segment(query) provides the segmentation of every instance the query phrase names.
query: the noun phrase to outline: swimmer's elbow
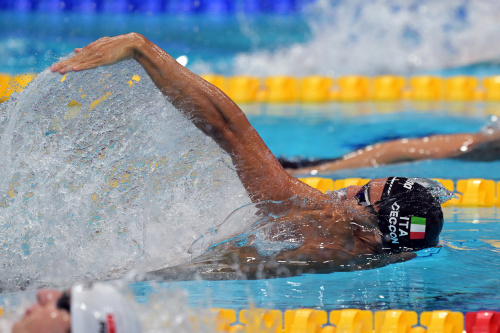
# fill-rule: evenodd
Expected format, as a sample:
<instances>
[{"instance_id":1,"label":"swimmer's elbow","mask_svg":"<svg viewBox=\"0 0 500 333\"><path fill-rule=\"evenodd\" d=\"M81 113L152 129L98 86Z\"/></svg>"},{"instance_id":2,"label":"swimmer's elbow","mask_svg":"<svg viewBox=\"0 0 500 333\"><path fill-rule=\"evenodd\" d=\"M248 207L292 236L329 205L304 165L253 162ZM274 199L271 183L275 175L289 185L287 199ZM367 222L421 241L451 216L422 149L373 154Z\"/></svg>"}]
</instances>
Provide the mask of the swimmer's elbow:
<instances>
[{"instance_id":1,"label":"swimmer's elbow","mask_svg":"<svg viewBox=\"0 0 500 333\"><path fill-rule=\"evenodd\" d=\"M227 151L229 147L234 143L237 138L235 132L232 128L229 123L220 117L215 117L212 119L208 119L204 121L195 122L195 124L202 132L216 141L221 147Z\"/></svg>"}]
</instances>

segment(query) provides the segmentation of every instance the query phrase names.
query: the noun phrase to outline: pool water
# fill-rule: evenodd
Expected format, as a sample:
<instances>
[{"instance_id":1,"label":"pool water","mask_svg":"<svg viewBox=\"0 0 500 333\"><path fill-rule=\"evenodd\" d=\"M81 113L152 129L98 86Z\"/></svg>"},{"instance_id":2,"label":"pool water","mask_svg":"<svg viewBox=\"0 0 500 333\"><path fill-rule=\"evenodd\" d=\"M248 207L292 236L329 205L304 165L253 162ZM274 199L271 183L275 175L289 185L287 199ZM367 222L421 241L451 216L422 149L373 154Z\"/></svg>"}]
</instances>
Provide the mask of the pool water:
<instances>
[{"instance_id":1,"label":"pool water","mask_svg":"<svg viewBox=\"0 0 500 333\"><path fill-rule=\"evenodd\" d=\"M441 247L420 251L417 258L409 262L396 264L373 270L343 273L321 274L308 274L298 277L249 281L191 281L138 283L131 286L139 300L146 301L151 288L159 286L172 290L183 288L189 290L191 306L209 306L236 309L243 309L252 306L282 310L306 307L328 310L343 308L355 308L375 310L404 309L420 312L441 309L464 312L486 309L497 309L500 305L498 286L500 242L500 211L496 207L484 208L444 207L445 225L441 237ZM256 105L245 107L250 120L276 155L291 157L295 156L334 157L371 143L403 136L417 137L438 133L474 132L484 125L487 119L480 109L473 115L440 110L431 112L409 110L386 114L375 111L363 114L339 110L342 106L333 104L313 107L305 107L298 105ZM496 171L500 166L500 162L469 162L450 160L414 162L376 168L367 168L335 172L326 176L338 179L349 177L384 177L395 175L456 179L480 177L499 180Z\"/></svg>"},{"instance_id":2,"label":"pool water","mask_svg":"<svg viewBox=\"0 0 500 333\"><path fill-rule=\"evenodd\" d=\"M347 30L336 30L342 38L331 40L320 32L338 27L334 24L318 27L312 17L302 13L281 17L260 16L256 17L164 16L111 15L101 14L87 17L69 13L53 14L0 12L0 31L4 37L0 41L0 72L12 73L39 72L63 55L102 36L137 31L152 39L175 56L188 55L188 67L200 74L208 71L226 74L245 74L242 67L261 68L255 75L289 74L293 75L320 74L333 76L339 73L403 73L407 75L424 72L445 75L465 74L482 76L498 74L499 68L491 55L479 46L470 51L465 41L477 26L471 7L471 21L469 25L457 19L450 24L442 24L447 32L439 37L451 38L444 53L429 55L441 61L426 67L422 53L429 31L422 31L418 36L403 22L394 30L399 33L384 42L389 44L394 41L414 51L399 68L387 67L387 55L375 53L371 59L357 58L359 66L342 67L342 62L334 56L330 66L312 66L327 63L329 58L314 48L318 45L331 49L339 49L370 54L369 50L380 49L381 41L371 42L371 36L366 27L368 11L357 10L355 6L346 8L348 13L358 12L357 21L351 21L354 33ZM242 309L251 306L282 309L309 307L328 310L341 308L386 309L400 308L418 311L445 309L464 312L499 308L498 277L500 272L499 253L500 216L497 208L458 208L446 207L445 212L445 225L442 235L442 247L419 252L419 257L409 262L367 271L310 275L287 278L251 281L156 281L133 283L131 287L139 301L146 302L157 285L167 289L188 289L190 305ZM372 143L403 137L416 137L440 133L477 132L486 122L491 110L481 104L439 105L423 111L413 105L349 104L330 104L316 105L242 105L244 111L276 156L327 158L339 156ZM333 178L362 177L370 178L394 175L454 179L478 177L498 180L499 162L469 162L450 160L437 160L341 171L326 175ZM308 59L277 73L280 54L291 54L290 59L300 59L309 49L315 50ZM467 55L476 62L471 64L448 61L451 53L457 60ZM490 45L500 45L492 42L488 34L483 35ZM395 58L403 54L403 50L393 50ZM482 16L486 27L490 16ZM334 13L343 13L339 8L333 8ZM406 16L398 11L400 20ZM495 17L496 10L491 10L491 16ZM0 305L4 301L0 294Z\"/></svg>"},{"instance_id":3,"label":"pool water","mask_svg":"<svg viewBox=\"0 0 500 333\"><path fill-rule=\"evenodd\" d=\"M155 16L112 14L46 13L34 12L22 13L0 12L0 31L3 37L0 41L0 54L4 60L0 62L0 73L38 73L61 57L68 54L78 47L82 47L101 37L134 32L143 34L163 48L176 58L182 55L188 56L188 67L196 63L207 70L230 73L235 54L250 52L257 49L271 49L277 45L288 45L305 42L311 33L304 18L300 13L290 16L276 17L267 15L251 16L216 16L199 14L186 16L165 14ZM265 38L253 38L264 34ZM269 30L275 32L266 35Z\"/></svg>"},{"instance_id":4,"label":"pool water","mask_svg":"<svg viewBox=\"0 0 500 333\"><path fill-rule=\"evenodd\" d=\"M38 73L60 57L101 37L136 32L143 34L175 57L188 56L187 67L199 74L210 72L231 75L290 75L301 76L313 74L331 76L351 74L364 74L368 75L395 74L409 75L423 73L443 75L470 75L483 76L498 72L499 44L497 29L497 18L500 12L500 5L493 1L483 3L456 1L441 3L428 0L424 1L380 0L370 2L340 0L336 1L313 1L301 11L285 15L253 14L235 12L229 15L198 14L182 15L162 14L158 15L101 13L85 14L70 12L30 12L0 11L0 73Z\"/></svg>"},{"instance_id":5,"label":"pool water","mask_svg":"<svg viewBox=\"0 0 500 333\"><path fill-rule=\"evenodd\" d=\"M316 159L335 158L372 144L402 138L417 138L436 134L475 133L488 123L488 116L496 113L480 104L463 104L461 109L450 111L445 103L424 111L413 110L411 104L406 106L401 105L393 107L391 112L379 111L377 103L351 104L331 103L316 105L242 105L243 109L248 115L250 121L276 156L290 158L312 158ZM500 177L490 171L500 167L500 161L459 161L451 159L428 160L369 168L353 169L321 174L321 176L340 179L356 177L379 178L397 174L401 176L451 179L476 178L496 179Z\"/></svg>"},{"instance_id":6,"label":"pool water","mask_svg":"<svg viewBox=\"0 0 500 333\"><path fill-rule=\"evenodd\" d=\"M189 291L189 302L194 307L209 306L236 309L243 309L252 306L263 308L280 309L313 308L325 310L352 308L375 310L400 309L418 311L447 310L465 312L500 308L500 296L498 292L498 276L500 265L498 258L500 251L500 214L497 208L444 208L445 224L442 236L442 247L420 251L417 258L405 263L396 264L373 270L343 273L321 274L309 274L297 277L247 281L208 281L158 282L160 287L172 290L183 288ZM155 282L132 284L132 288L140 301L146 301Z\"/></svg>"}]
</instances>

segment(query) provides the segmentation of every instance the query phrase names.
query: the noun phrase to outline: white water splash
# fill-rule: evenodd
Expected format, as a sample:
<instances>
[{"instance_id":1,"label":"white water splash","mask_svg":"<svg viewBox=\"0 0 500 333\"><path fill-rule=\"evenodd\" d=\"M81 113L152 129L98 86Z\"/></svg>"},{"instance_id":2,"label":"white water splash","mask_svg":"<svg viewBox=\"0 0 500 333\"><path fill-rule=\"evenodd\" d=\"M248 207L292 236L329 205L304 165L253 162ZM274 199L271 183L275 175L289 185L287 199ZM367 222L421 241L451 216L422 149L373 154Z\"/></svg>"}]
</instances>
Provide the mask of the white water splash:
<instances>
[{"instance_id":1,"label":"white water splash","mask_svg":"<svg viewBox=\"0 0 500 333\"><path fill-rule=\"evenodd\" d=\"M182 262L190 258L186 248L208 228L220 223L236 208L250 201L235 172L229 156L178 112L159 92L143 70L134 61L117 65L79 73L70 73L62 83L62 77L47 70L39 75L25 90L0 106L0 236L0 289L14 290L28 286L53 285L68 285L76 281L93 280L116 277L131 269L146 270ZM133 75L140 75L140 81L131 80Z\"/></svg>"},{"instance_id":2,"label":"white water splash","mask_svg":"<svg viewBox=\"0 0 500 333\"><path fill-rule=\"evenodd\" d=\"M408 74L417 71L446 68L500 59L500 38L498 23L500 15L500 3L494 0L476 1L454 0L447 1L417 0L376 0L372 1L356 0L318 0L311 5L308 12L307 20L312 32L312 38L308 43L284 47L273 51L262 51L246 54L241 54L236 57L233 72L237 74L243 74L259 76L278 75L293 75L297 76L317 74L330 76L350 74L376 75L381 74Z\"/></svg>"}]
</instances>

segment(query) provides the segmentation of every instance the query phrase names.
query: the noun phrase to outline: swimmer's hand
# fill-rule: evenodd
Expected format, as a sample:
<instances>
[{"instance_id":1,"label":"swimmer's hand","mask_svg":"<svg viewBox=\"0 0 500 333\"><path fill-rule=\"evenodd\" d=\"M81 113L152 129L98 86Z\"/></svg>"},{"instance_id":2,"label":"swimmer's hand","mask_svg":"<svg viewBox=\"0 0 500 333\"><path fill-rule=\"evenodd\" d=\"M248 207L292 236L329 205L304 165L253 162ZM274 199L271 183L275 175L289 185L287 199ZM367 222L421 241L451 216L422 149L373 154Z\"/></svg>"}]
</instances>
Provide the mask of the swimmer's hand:
<instances>
[{"instance_id":1,"label":"swimmer's hand","mask_svg":"<svg viewBox=\"0 0 500 333\"><path fill-rule=\"evenodd\" d=\"M134 33L129 33L129 34L112 37L104 37L90 44L83 48L78 48L74 50L76 55L68 59L55 64L50 67L52 72L59 72L61 75L71 71L80 71L114 64L124 60L133 58L138 45L142 42L143 38L141 35Z\"/></svg>"}]
</instances>

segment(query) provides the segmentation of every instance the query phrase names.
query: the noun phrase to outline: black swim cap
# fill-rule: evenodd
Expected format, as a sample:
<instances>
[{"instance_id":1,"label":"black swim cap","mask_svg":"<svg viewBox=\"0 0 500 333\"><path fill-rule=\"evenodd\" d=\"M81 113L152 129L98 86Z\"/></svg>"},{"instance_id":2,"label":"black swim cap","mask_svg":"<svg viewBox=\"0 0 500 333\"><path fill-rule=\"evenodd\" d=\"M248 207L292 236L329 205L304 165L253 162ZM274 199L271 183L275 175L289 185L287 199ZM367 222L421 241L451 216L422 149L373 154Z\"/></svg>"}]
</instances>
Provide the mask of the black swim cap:
<instances>
[{"instance_id":1,"label":"black swim cap","mask_svg":"<svg viewBox=\"0 0 500 333\"><path fill-rule=\"evenodd\" d=\"M379 228L382 234L383 250L390 252L400 252L415 251L437 245L439 241L439 235L442 229L444 221L441 207L439 199L434 197L432 193L425 187L418 183L415 178L393 177L389 177L386 182L381 199L376 205L378 208L378 220Z\"/></svg>"}]
</instances>

